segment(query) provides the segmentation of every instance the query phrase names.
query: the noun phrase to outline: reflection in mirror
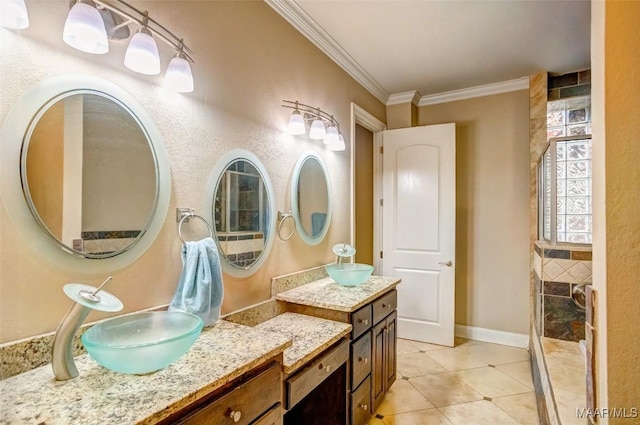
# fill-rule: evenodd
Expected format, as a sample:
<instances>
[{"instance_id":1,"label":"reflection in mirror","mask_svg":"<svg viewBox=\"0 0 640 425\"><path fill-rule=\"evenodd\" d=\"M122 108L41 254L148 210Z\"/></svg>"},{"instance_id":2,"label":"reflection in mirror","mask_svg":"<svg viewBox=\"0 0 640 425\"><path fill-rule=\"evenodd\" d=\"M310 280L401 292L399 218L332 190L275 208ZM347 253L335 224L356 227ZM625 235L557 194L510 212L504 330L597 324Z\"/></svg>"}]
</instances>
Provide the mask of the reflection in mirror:
<instances>
[{"instance_id":1,"label":"reflection in mirror","mask_svg":"<svg viewBox=\"0 0 640 425\"><path fill-rule=\"evenodd\" d=\"M292 205L292 210L298 232L306 243L310 245L316 245L322 241L328 230L331 217L331 206L329 194L329 181L326 167L320 156L312 152L303 155L298 161L295 168L291 191Z\"/></svg>"},{"instance_id":2,"label":"reflection in mirror","mask_svg":"<svg viewBox=\"0 0 640 425\"><path fill-rule=\"evenodd\" d=\"M228 272L239 277L244 277L254 272L265 259L272 241L274 222L275 218L272 210L274 206L271 185L263 165L248 152L243 150L234 150L219 162L212 175L216 182L213 192L213 202L212 209L216 243L223 259L223 267Z\"/></svg>"},{"instance_id":3,"label":"reflection in mirror","mask_svg":"<svg viewBox=\"0 0 640 425\"><path fill-rule=\"evenodd\" d=\"M156 206L158 194L158 180L156 158L147 133L135 115L119 101L104 93L87 90L66 92L45 104L35 116L23 142L21 158L21 175L23 191L30 210L40 225L63 249L86 258L105 258L114 256L125 251L138 241L149 225Z\"/></svg>"}]
</instances>

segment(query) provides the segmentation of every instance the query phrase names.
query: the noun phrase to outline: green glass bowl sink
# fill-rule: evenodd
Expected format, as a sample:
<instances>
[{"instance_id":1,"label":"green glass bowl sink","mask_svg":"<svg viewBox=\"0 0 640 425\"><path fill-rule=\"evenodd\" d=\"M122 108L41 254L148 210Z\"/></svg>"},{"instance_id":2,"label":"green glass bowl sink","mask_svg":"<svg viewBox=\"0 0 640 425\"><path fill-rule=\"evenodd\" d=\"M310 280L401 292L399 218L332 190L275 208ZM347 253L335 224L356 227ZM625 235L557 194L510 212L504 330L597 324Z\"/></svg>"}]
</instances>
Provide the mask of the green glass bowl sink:
<instances>
[{"instance_id":1,"label":"green glass bowl sink","mask_svg":"<svg viewBox=\"0 0 640 425\"><path fill-rule=\"evenodd\" d=\"M200 334L204 324L201 318L193 314L174 311L158 311L139 313L113 318L100 323L92 327L82 335L81 339L89 355L101 365L114 371L129 374L146 374L162 369L178 359L189 350Z\"/></svg>"},{"instance_id":2,"label":"green glass bowl sink","mask_svg":"<svg viewBox=\"0 0 640 425\"><path fill-rule=\"evenodd\" d=\"M358 263L338 263L334 264L328 265L325 268L331 278L340 285L345 286L357 286L367 281L374 269L374 267L370 265Z\"/></svg>"}]
</instances>

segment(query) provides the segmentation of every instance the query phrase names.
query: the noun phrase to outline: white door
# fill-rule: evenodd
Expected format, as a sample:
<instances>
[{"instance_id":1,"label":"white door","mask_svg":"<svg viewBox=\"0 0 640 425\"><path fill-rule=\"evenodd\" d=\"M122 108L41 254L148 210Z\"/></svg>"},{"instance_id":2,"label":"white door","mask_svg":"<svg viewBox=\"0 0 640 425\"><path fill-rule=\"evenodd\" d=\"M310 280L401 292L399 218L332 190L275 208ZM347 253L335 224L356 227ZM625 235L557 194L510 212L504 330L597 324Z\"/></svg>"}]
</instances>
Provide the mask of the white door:
<instances>
[{"instance_id":1,"label":"white door","mask_svg":"<svg viewBox=\"0 0 640 425\"><path fill-rule=\"evenodd\" d=\"M454 345L455 273L455 123L383 131L383 275L398 276L402 281L398 288L398 337L450 346Z\"/></svg>"}]
</instances>

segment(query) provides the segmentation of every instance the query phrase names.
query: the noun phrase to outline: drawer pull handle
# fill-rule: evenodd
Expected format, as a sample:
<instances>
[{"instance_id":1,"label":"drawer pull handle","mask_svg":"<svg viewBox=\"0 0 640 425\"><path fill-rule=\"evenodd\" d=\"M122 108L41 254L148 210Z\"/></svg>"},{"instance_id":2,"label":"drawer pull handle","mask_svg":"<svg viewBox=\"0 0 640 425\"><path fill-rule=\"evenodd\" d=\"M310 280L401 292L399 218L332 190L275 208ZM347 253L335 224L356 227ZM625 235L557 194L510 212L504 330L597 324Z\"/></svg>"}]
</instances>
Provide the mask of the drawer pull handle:
<instances>
[{"instance_id":1,"label":"drawer pull handle","mask_svg":"<svg viewBox=\"0 0 640 425\"><path fill-rule=\"evenodd\" d=\"M325 366L322 364L320 364L319 367L320 370L323 370L328 373L331 371L331 365L327 365Z\"/></svg>"},{"instance_id":2,"label":"drawer pull handle","mask_svg":"<svg viewBox=\"0 0 640 425\"><path fill-rule=\"evenodd\" d=\"M368 410L368 405L366 404L360 404L360 408L366 411Z\"/></svg>"},{"instance_id":3,"label":"drawer pull handle","mask_svg":"<svg viewBox=\"0 0 640 425\"><path fill-rule=\"evenodd\" d=\"M366 326L367 325L369 325L369 320L367 319L361 319L358 321L362 324Z\"/></svg>"},{"instance_id":4,"label":"drawer pull handle","mask_svg":"<svg viewBox=\"0 0 640 425\"><path fill-rule=\"evenodd\" d=\"M242 416L242 415L240 411L231 411L229 415L229 416L233 421L235 423L239 422Z\"/></svg>"},{"instance_id":5,"label":"drawer pull handle","mask_svg":"<svg viewBox=\"0 0 640 425\"><path fill-rule=\"evenodd\" d=\"M357 359L361 362L364 362L364 364L368 364L368 358L359 357L359 359Z\"/></svg>"},{"instance_id":6,"label":"drawer pull handle","mask_svg":"<svg viewBox=\"0 0 640 425\"><path fill-rule=\"evenodd\" d=\"M390 304L384 304L383 302L382 307L382 308L391 309L392 307L392 305Z\"/></svg>"}]
</instances>

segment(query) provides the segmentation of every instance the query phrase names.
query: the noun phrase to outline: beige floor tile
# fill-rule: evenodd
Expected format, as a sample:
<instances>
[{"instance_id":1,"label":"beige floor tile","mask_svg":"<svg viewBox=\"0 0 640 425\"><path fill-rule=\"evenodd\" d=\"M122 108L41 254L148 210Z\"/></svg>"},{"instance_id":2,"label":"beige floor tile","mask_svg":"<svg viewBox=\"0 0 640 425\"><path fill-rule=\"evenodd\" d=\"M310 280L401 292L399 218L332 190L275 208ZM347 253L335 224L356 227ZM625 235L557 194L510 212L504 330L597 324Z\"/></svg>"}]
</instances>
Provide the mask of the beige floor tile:
<instances>
[{"instance_id":1,"label":"beige floor tile","mask_svg":"<svg viewBox=\"0 0 640 425\"><path fill-rule=\"evenodd\" d=\"M454 425L519 425L518 422L491 402L485 400L438 408Z\"/></svg>"},{"instance_id":2,"label":"beige floor tile","mask_svg":"<svg viewBox=\"0 0 640 425\"><path fill-rule=\"evenodd\" d=\"M385 425L452 425L450 421L443 416L436 408L427 410L405 413L383 417Z\"/></svg>"},{"instance_id":3,"label":"beige floor tile","mask_svg":"<svg viewBox=\"0 0 640 425\"><path fill-rule=\"evenodd\" d=\"M401 354L397 356L397 370L401 373L403 377L413 377L445 372L445 369L425 354L417 352L415 353L411 353Z\"/></svg>"},{"instance_id":4,"label":"beige floor tile","mask_svg":"<svg viewBox=\"0 0 640 425\"><path fill-rule=\"evenodd\" d=\"M468 352L461 349L453 348L449 348L447 349L437 350L426 352L426 354L449 371L453 371L481 367L486 367L488 364L475 357Z\"/></svg>"},{"instance_id":5,"label":"beige floor tile","mask_svg":"<svg viewBox=\"0 0 640 425\"><path fill-rule=\"evenodd\" d=\"M586 407L586 392L581 394L577 394L559 389L554 388L554 394L557 407L562 425L584 425L586 419L577 417L576 409Z\"/></svg>"},{"instance_id":6,"label":"beige floor tile","mask_svg":"<svg viewBox=\"0 0 640 425\"><path fill-rule=\"evenodd\" d=\"M417 341L410 340L412 341L410 342L420 350L423 351L441 350L442 349L452 348L453 347L448 347L446 346L433 344Z\"/></svg>"},{"instance_id":7,"label":"beige floor tile","mask_svg":"<svg viewBox=\"0 0 640 425\"><path fill-rule=\"evenodd\" d=\"M434 407L429 401L406 380L396 380L385 397L378 409L377 412L384 416L420 410L429 409Z\"/></svg>"},{"instance_id":8,"label":"beige floor tile","mask_svg":"<svg viewBox=\"0 0 640 425\"><path fill-rule=\"evenodd\" d=\"M529 361L529 354L527 350L503 345L481 342L477 342L472 344L460 346L460 349L467 351L472 355L489 364L494 365L526 361Z\"/></svg>"},{"instance_id":9,"label":"beige floor tile","mask_svg":"<svg viewBox=\"0 0 640 425\"><path fill-rule=\"evenodd\" d=\"M557 389L575 393L576 394L586 394L586 381L584 366L578 366L578 367L567 364L563 366L563 365L557 362L547 362L552 387L555 391Z\"/></svg>"},{"instance_id":10,"label":"beige floor tile","mask_svg":"<svg viewBox=\"0 0 640 425\"><path fill-rule=\"evenodd\" d=\"M532 390L518 381L491 367L485 367L483 368L471 369L454 372L452 374L465 382L478 392L487 397L497 397L522 393L529 392Z\"/></svg>"},{"instance_id":11,"label":"beige floor tile","mask_svg":"<svg viewBox=\"0 0 640 425\"><path fill-rule=\"evenodd\" d=\"M418 352L419 350L413 343L412 341L404 339L398 339L397 342L397 352L398 354L402 354L414 352Z\"/></svg>"},{"instance_id":12,"label":"beige floor tile","mask_svg":"<svg viewBox=\"0 0 640 425\"><path fill-rule=\"evenodd\" d=\"M408 381L435 406L445 406L449 405L469 402L483 399L483 396L462 380L454 376L452 372L412 378Z\"/></svg>"},{"instance_id":13,"label":"beige floor tile","mask_svg":"<svg viewBox=\"0 0 640 425\"><path fill-rule=\"evenodd\" d=\"M382 420L374 416L367 422L367 425L386 425Z\"/></svg>"},{"instance_id":14,"label":"beige floor tile","mask_svg":"<svg viewBox=\"0 0 640 425\"><path fill-rule=\"evenodd\" d=\"M538 415L535 393L533 392L514 395L494 398L493 397L492 402L516 420L522 425L539 425L540 421Z\"/></svg>"},{"instance_id":15,"label":"beige floor tile","mask_svg":"<svg viewBox=\"0 0 640 425\"><path fill-rule=\"evenodd\" d=\"M496 366L496 370L497 369L522 383L528 387L532 389L534 388L531 367L529 360L523 362L513 363L501 365Z\"/></svg>"}]
</instances>

